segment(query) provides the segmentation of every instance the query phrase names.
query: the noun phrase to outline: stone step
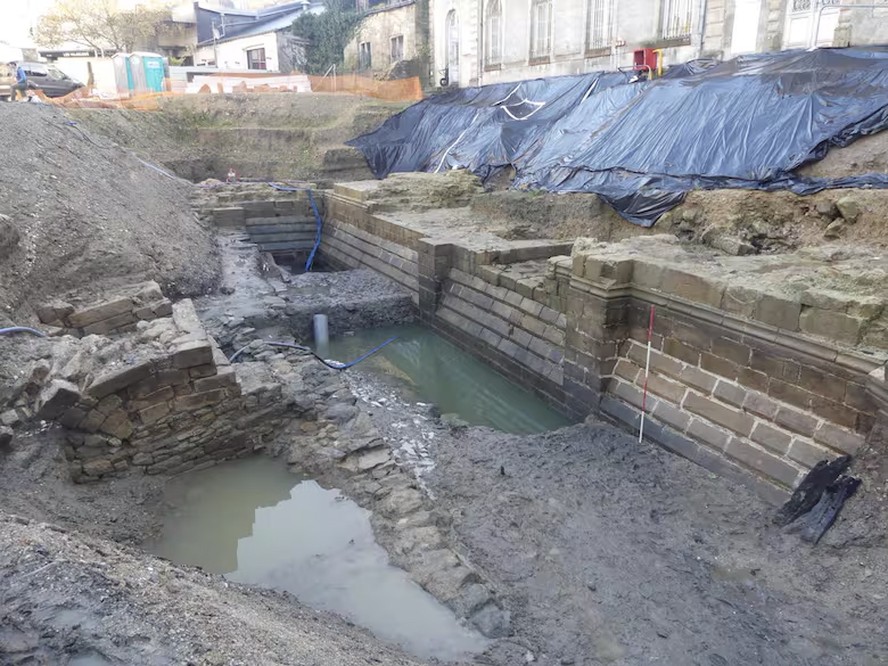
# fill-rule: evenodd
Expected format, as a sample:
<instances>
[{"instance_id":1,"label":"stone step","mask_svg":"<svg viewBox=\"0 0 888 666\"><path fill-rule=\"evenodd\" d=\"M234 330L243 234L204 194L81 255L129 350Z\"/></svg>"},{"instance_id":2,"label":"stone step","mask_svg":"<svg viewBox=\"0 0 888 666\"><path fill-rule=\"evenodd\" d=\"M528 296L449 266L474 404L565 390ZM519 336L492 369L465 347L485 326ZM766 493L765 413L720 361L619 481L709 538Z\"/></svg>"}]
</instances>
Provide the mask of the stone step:
<instances>
[{"instance_id":1,"label":"stone step","mask_svg":"<svg viewBox=\"0 0 888 666\"><path fill-rule=\"evenodd\" d=\"M257 243L280 242L307 242L314 243L316 236L315 232L306 232L304 233L276 233L253 235L250 236L252 241Z\"/></svg>"},{"instance_id":2,"label":"stone step","mask_svg":"<svg viewBox=\"0 0 888 666\"><path fill-rule=\"evenodd\" d=\"M266 242L258 243L259 250L263 252L278 252L292 250L310 250L313 246L313 241L307 242L283 241L279 241L275 242Z\"/></svg>"},{"instance_id":3,"label":"stone step","mask_svg":"<svg viewBox=\"0 0 888 666\"><path fill-rule=\"evenodd\" d=\"M292 223L290 224L281 224L277 225L273 224L265 225L250 225L248 230L251 235L258 235L270 233L298 233L309 232L316 235L317 225L314 223Z\"/></svg>"},{"instance_id":4,"label":"stone step","mask_svg":"<svg viewBox=\"0 0 888 666\"><path fill-rule=\"evenodd\" d=\"M283 224L316 225L316 220L313 216L284 216L262 217L246 217L246 224L248 227L257 226Z\"/></svg>"}]
</instances>

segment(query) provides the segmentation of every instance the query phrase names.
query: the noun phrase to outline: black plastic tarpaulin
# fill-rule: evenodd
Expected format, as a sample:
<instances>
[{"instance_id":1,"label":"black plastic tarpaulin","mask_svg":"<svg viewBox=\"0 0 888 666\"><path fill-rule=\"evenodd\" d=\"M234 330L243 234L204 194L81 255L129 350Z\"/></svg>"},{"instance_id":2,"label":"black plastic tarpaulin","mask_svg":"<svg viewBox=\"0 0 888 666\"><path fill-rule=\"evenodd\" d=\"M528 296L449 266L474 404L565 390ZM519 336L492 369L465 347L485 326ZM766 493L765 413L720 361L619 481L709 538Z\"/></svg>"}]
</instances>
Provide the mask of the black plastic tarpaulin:
<instances>
[{"instance_id":1,"label":"black plastic tarpaulin","mask_svg":"<svg viewBox=\"0 0 888 666\"><path fill-rule=\"evenodd\" d=\"M629 220L647 227L694 189L739 188L768 190L787 189L803 195L835 187L888 187L888 174L874 173L836 179L806 178L794 172L802 165L822 158L831 146L845 146L857 138L888 128L888 51L877 49L821 49L739 57L713 66L688 64L655 81L632 82L625 73L595 73L455 90L423 100L385 122L381 127L350 142L362 151L375 175L380 178L394 172L469 169L485 180L506 166L515 169L514 187L559 192L589 192L598 194Z\"/></svg>"}]
</instances>

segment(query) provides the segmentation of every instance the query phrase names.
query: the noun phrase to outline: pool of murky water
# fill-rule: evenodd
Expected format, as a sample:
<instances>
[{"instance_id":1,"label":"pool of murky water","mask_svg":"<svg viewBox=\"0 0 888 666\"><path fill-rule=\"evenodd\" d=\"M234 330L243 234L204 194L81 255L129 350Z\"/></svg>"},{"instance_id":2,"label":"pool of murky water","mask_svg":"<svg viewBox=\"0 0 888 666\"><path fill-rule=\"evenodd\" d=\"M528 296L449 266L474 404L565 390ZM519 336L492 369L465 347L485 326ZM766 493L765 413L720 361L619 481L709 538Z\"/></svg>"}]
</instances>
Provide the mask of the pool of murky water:
<instances>
[{"instance_id":1,"label":"pool of murky water","mask_svg":"<svg viewBox=\"0 0 888 666\"><path fill-rule=\"evenodd\" d=\"M196 565L234 581L287 591L310 607L335 612L390 642L398 644L419 657L450 661L485 650L487 640L458 621L452 612L410 580L404 571L390 565L385 551L374 540L368 512L334 490L326 490L313 481L295 476L279 461L257 456L172 478L164 493L168 508L161 537L145 546L152 552L180 564Z\"/></svg>"},{"instance_id":2,"label":"pool of murky water","mask_svg":"<svg viewBox=\"0 0 888 666\"><path fill-rule=\"evenodd\" d=\"M443 414L449 413L470 424L486 426L505 432L517 434L537 433L555 429L569 424L570 420L531 392L512 382L481 361L460 349L429 329L419 325L401 325L361 331L332 339L325 356L343 362L353 359L393 336L399 338L354 368L363 372L367 372L395 385L409 399L436 404Z\"/></svg>"}]
</instances>

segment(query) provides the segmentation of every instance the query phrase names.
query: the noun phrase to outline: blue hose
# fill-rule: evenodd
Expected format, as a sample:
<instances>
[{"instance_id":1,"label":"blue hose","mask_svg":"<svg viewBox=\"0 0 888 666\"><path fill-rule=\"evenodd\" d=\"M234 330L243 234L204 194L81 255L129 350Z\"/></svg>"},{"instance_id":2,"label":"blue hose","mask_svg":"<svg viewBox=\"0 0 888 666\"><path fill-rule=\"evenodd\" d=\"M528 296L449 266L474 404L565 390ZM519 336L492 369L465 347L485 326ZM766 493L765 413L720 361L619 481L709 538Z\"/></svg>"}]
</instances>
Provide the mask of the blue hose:
<instances>
[{"instance_id":1,"label":"blue hose","mask_svg":"<svg viewBox=\"0 0 888 666\"><path fill-rule=\"evenodd\" d=\"M321 216L315 200L313 196L313 191L309 188L298 188L270 182L268 184L273 188L279 191L292 192L306 191L309 202L317 223L317 229L315 242L306 262L305 267L305 272L310 272L321 242L322 230L323 225Z\"/></svg>"},{"instance_id":2,"label":"blue hose","mask_svg":"<svg viewBox=\"0 0 888 666\"><path fill-rule=\"evenodd\" d=\"M378 352L386 346L399 338L397 336L393 336L379 345L355 359L346 363L330 362L318 355L308 347L294 343L269 341L262 341L266 344L272 346L292 348L309 353L316 359L329 368L339 370L344 370L354 366ZM248 349L249 344L236 351L228 360L233 362L239 357L241 353Z\"/></svg>"},{"instance_id":3,"label":"blue hose","mask_svg":"<svg viewBox=\"0 0 888 666\"><path fill-rule=\"evenodd\" d=\"M39 337L46 337L45 333L33 328L20 326L12 326L14 327L0 328L0 335L4 335L12 333L25 332L30 333Z\"/></svg>"}]
</instances>

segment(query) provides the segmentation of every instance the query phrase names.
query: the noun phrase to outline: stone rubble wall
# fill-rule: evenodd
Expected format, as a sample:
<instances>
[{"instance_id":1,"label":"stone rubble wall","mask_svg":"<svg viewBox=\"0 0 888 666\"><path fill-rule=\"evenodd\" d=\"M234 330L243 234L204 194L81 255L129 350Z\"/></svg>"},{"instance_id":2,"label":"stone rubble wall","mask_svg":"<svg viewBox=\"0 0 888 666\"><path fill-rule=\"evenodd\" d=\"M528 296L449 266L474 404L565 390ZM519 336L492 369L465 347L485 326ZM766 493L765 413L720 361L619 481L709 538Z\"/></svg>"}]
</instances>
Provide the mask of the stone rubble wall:
<instances>
[{"instance_id":1,"label":"stone rubble wall","mask_svg":"<svg viewBox=\"0 0 888 666\"><path fill-rule=\"evenodd\" d=\"M190 300L175 303L171 317L140 324L138 331L113 341L92 336L83 339L86 346L70 358L56 359L55 368L36 400L36 418L58 421L66 430L66 453L72 478L80 483L134 470L150 474L165 472L177 473L250 453L265 441L283 424L286 407L281 399L281 386L262 374L263 366L240 365L235 371L198 319Z\"/></svg>"},{"instance_id":2,"label":"stone rubble wall","mask_svg":"<svg viewBox=\"0 0 888 666\"><path fill-rule=\"evenodd\" d=\"M84 304L74 304L64 301L55 301L36 308L38 317L55 335L74 335L80 337L93 334L106 335L136 330L136 322L147 321L172 315L172 304L162 293L160 287L156 282L151 281L120 290L115 296Z\"/></svg>"}]
</instances>

